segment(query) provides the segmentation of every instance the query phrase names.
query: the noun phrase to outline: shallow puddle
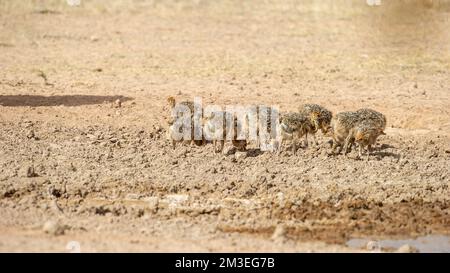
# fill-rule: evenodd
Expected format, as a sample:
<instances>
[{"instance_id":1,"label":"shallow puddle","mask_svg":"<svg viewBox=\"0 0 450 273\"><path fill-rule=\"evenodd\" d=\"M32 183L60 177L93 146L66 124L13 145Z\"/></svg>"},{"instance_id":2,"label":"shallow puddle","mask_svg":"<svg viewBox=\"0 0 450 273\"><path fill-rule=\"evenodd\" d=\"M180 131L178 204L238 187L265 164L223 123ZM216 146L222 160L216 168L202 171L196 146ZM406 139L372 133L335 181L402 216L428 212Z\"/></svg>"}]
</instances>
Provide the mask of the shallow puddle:
<instances>
[{"instance_id":1,"label":"shallow puddle","mask_svg":"<svg viewBox=\"0 0 450 273\"><path fill-rule=\"evenodd\" d=\"M367 243L374 240L376 247L383 249L391 249L395 250L404 245L408 245L413 247L422 253L434 253L439 252L450 253L450 236L440 235L426 235L428 236L418 237L414 239L388 240L376 240L364 238L359 238L351 239L345 244L349 247L353 248L366 249Z\"/></svg>"}]
</instances>

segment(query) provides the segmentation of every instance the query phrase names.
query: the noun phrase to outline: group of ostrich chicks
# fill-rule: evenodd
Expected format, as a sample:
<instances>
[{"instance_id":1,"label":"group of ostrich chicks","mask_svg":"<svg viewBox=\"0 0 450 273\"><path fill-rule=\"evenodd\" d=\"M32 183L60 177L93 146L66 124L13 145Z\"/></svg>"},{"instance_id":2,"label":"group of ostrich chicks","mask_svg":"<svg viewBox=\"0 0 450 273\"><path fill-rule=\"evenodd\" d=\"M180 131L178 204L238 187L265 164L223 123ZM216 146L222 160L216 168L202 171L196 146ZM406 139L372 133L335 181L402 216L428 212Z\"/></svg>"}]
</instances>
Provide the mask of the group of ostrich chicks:
<instances>
[{"instance_id":1,"label":"group of ostrich chicks","mask_svg":"<svg viewBox=\"0 0 450 273\"><path fill-rule=\"evenodd\" d=\"M292 150L295 155L297 151L297 144L298 140L304 137L304 147L308 147L308 133L312 136L315 146L320 145L314 136L319 129L326 137L331 137L332 143L332 148L331 155L340 154L343 149L346 156L356 142L358 146L358 160L362 157L364 149L367 147L367 160L369 157L373 146L380 135L385 135L384 131L386 127L386 117L381 113L368 108L363 108L356 111L351 111L341 112L333 115L332 112L321 106L316 104L304 104L299 107L298 112L282 112L278 115L279 125L276 130L279 130L279 136L275 142L275 151L279 154L282 149L283 143L286 139L292 139ZM174 129L174 119L177 118L177 114L174 110L176 105L181 105L190 110L192 121L194 118L194 101L181 101L176 103L175 98L170 96L167 100L172 113L168 123L168 138L172 143L174 150L177 142L189 143L193 143L198 146L203 146L208 142L204 137L199 140L194 140L194 129L192 125L191 129L191 140L177 140L173 137ZM240 151L245 151L248 143L248 139L242 139L237 137L237 132L238 122L236 118L232 118L232 123L234 133L231 138L228 138L234 147ZM218 112L225 116L230 114L225 111L217 111L201 118L203 126L209 126L208 129L214 131L210 122ZM217 152L216 146L219 144L219 152L222 152L226 140L225 133L229 128L223 129L223 137L219 139L214 139L210 141L214 144L214 152ZM267 111L268 118L266 122L267 130L274 130L270 120L271 111ZM256 140L256 146L260 145L259 140ZM258 129L257 134L259 134L261 129ZM339 146L339 151L335 151Z\"/></svg>"}]
</instances>

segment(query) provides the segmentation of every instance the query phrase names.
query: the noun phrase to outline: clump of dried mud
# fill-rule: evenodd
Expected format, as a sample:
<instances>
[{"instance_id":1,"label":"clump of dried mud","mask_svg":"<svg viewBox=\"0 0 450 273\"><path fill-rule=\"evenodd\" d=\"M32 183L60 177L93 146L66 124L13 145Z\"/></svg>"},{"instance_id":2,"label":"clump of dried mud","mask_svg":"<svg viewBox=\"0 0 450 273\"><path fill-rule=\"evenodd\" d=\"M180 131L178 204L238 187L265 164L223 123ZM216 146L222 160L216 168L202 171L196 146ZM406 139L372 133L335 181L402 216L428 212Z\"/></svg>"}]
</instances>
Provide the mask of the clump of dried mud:
<instances>
[{"instance_id":1,"label":"clump of dried mud","mask_svg":"<svg viewBox=\"0 0 450 273\"><path fill-rule=\"evenodd\" d=\"M301 241L320 240L329 243L343 243L350 238L364 236L399 236L407 234L413 236L434 233L447 233L449 224L449 153L444 148L449 138L423 136L419 138L400 139L394 136L383 137L369 161L356 160L356 151L348 157L328 155L330 145L323 139L320 147L301 150L296 157L287 149L279 156L250 149L246 158L237 161L232 153L213 155L212 145L201 147L185 145L172 150L161 127L153 130L91 126L75 129L37 122L23 122L18 124L2 123L3 131L1 137L4 154L1 160L0 208L16 215L24 211L36 211L34 217L48 215L69 222L79 219L106 217L118 222L118 230L126 221L179 219L184 222L213 227L219 233L241 233L268 239L281 223L286 229L286 238ZM33 219L6 219L1 221L31 226ZM67 233L77 233L78 229L92 230L93 224L79 227L77 222Z\"/></svg>"}]
</instances>

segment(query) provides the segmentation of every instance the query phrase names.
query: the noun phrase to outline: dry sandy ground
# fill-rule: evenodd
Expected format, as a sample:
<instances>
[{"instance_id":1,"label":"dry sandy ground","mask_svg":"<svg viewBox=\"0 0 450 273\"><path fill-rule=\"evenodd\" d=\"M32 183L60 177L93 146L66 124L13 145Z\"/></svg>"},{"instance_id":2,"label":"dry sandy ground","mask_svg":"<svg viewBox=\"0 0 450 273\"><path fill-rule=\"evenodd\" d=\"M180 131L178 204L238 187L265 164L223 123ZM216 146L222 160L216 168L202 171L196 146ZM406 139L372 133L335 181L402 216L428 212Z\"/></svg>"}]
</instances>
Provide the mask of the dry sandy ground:
<instances>
[{"instance_id":1,"label":"dry sandy ground","mask_svg":"<svg viewBox=\"0 0 450 273\"><path fill-rule=\"evenodd\" d=\"M381 238L402 238L430 234L450 234L450 6L442 1L440 6L426 7L404 0L403 4L369 7L362 1L135 1L82 1L81 7L70 7L62 1L10 1L0 1L0 251L66 251L67 242L78 241L82 251L357 251L344 246L347 239L360 237ZM250 149L246 158L236 159L234 155L213 154L212 147L178 146L174 152L165 138L167 111L165 100L170 94L186 100L202 96L204 104L274 104L285 110L295 110L300 104L308 102L321 104L334 112L369 107L383 112L388 118L387 136L382 136L370 161L355 160L355 151L348 156L329 156L328 138L321 136L319 148L301 149L296 157L287 149L279 156ZM123 102L120 108L111 104L119 98Z\"/></svg>"}]
</instances>

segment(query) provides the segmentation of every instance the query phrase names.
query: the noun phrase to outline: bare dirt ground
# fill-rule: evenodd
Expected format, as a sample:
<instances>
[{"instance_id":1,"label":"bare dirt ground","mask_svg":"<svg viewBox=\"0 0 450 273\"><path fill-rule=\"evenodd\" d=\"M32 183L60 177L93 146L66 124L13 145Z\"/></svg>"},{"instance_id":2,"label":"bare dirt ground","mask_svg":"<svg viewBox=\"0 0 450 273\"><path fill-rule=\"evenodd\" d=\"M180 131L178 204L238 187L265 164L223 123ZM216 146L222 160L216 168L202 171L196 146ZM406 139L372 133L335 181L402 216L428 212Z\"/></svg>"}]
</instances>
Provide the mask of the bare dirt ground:
<instances>
[{"instance_id":1,"label":"bare dirt ground","mask_svg":"<svg viewBox=\"0 0 450 273\"><path fill-rule=\"evenodd\" d=\"M344 245L349 238L407 238L421 235L450 233L450 7L442 1L439 6L426 7L409 1L371 8L362 1L89 1L73 8L62 1L0 1L0 251L66 251L67 242L78 241L83 251L356 251ZM296 110L301 103L319 103L334 112L370 107L384 113L388 119L387 135L382 137L369 161L356 160L356 151L348 156L329 156L328 138L320 137L320 148L301 149L295 157L288 149L279 156L250 149L246 158L236 159L234 155L213 154L212 147L178 146L174 152L165 137L167 110L165 100L170 94L182 99L202 97L204 104L274 104L285 110ZM113 104L118 98L122 107Z\"/></svg>"}]
</instances>

